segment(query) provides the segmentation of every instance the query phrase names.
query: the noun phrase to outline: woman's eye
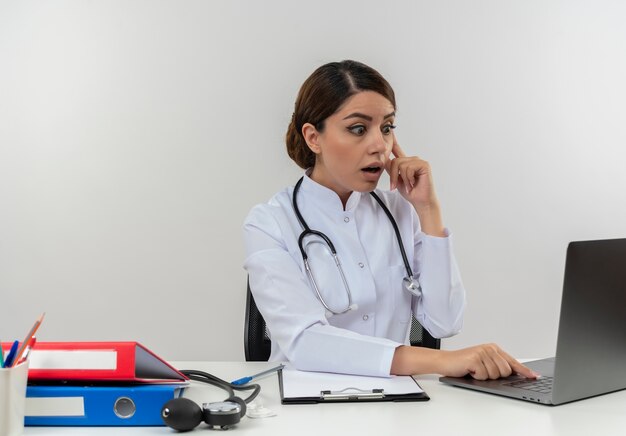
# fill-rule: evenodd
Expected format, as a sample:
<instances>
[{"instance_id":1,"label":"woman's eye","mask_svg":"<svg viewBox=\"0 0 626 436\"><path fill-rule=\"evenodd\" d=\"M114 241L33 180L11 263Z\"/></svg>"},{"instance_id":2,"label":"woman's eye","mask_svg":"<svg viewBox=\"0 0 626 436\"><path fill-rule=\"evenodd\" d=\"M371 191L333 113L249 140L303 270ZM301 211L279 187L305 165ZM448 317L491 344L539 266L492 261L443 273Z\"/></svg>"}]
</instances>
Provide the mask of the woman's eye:
<instances>
[{"instance_id":1,"label":"woman's eye","mask_svg":"<svg viewBox=\"0 0 626 436\"><path fill-rule=\"evenodd\" d=\"M381 130L386 135L391 133L394 128L395 130L396 126L391 124L386 124L388 125L383 126Z\"/></svg>"},{"instance_id":2,"label":"woman's eye","mask_svg":"<svg viewBox=\"0 0 626 436\"><path fill-rule=\"evenodd\" d=\"M364 134L366 130L365 127L366 126L359 125L355 125L357 126L352 126L347 129L352 132L352 133L360 136Z\"/></svg>"}]
</instances>

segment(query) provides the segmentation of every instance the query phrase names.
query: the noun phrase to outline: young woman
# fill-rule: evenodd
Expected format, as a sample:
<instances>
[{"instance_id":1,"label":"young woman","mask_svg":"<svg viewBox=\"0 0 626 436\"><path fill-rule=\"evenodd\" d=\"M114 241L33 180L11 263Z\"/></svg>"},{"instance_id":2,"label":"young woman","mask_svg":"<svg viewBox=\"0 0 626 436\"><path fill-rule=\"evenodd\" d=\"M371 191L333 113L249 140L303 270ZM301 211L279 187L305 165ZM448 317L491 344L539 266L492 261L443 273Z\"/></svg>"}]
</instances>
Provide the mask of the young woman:
<instances>
[{"instance_id":1,"label":"young woman","mask_svg":"<svg viewBox=\"0 0 626 436\"><path fill-rule=\"evenodd\" d=\"M458 333L462 325L465 293L453 254L450 232L444 227L429 163L418 157L406 155L394 136L395 96L390 85L377 71L359 62L345 61L322 65L302 84L286 137L288 155L306 172L297 184L278 193L269 202L253 207L244 224L247 253L245 265L257 306L264 317L272 340L271 360L290 361L297 369L366 375L437 373L452 376L471 375L477 379L499 378L515 372L530 378L537 376L493 343L454 351L406 346L412 315L435 337L447 337ZM390 176L390 191L375 189L384 171Z\"/></svg>"}]
</instances>

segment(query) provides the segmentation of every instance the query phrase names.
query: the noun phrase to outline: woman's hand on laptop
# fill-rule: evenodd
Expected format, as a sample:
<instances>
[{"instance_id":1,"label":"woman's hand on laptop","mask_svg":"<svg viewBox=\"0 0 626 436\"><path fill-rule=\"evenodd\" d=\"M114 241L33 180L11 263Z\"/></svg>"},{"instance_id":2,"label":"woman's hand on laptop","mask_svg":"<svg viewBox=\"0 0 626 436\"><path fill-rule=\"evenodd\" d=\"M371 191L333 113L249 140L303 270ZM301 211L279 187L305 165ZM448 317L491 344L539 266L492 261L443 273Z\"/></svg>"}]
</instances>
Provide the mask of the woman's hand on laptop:
<instances>
[{"instance_id":1,"label":"woman's hand on laptop","mask_svg":"<svg viewBox=\"0 0 626 436\"><path fill-rule=\"evenodd\" d=\"M435 373L452 377L462 377L469 374L474 378L479 380L496 379L509 376L515 373L527 378L534 379L540 376L529 368L523 365L495 344L485 344L453 351L430 349L430 348L407 346L403 345L396 348L393 358L390 373L394 375L406 375Z\"/></svg>"},{"instance_id":2,"label":"woman's hand on laptop","mask_svg":"<svg viewBox=\"0 0 626 436\"><path fill-rule=\"evenodd\" d=\"M469 374L474 378L480 380L495 379L509 376L516 373L527 378L534 379L541 376L516 360L503 350L497 344L484 344L463 349L451 351L442 350L440 364L442 368L438 372L445 376L458 377L462 377Z\"/></svg>"}]
</instances>

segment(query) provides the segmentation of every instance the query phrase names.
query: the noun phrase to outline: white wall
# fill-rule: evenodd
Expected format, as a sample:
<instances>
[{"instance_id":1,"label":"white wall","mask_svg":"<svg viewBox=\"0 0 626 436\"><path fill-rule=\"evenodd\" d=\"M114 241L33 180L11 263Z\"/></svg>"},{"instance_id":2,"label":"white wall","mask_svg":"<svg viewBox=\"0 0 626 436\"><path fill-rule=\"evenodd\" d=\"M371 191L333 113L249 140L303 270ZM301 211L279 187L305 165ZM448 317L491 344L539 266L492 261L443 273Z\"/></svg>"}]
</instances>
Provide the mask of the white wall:
<instances>
[{"instance_id":1,"label":"white wall","mask_svg":"<svg viewBox=\"0 0 626 436\"><path fill-rule=\"evenodd\" d=\"M394 85L398 98L397 134L402 147L431 161L447 225L452 229L469 299L464 332L444 344L450 348L495 340L517 356L542 356L554 353L565 251L568 240L626 237L625 171L626 119L626 3L618 1L403 1L391 2L323 0L314 2L270 1L63 1L1 0L0 13L0 339L21 338L41 311L48 312L39 340L139 340L168 359L242 360L242 343L245 279L241 225L248 210L297 178L301 171L285 155L283 137L300 83L321 63L353 57L374 66Z\"/></svg>"}]
</instances>

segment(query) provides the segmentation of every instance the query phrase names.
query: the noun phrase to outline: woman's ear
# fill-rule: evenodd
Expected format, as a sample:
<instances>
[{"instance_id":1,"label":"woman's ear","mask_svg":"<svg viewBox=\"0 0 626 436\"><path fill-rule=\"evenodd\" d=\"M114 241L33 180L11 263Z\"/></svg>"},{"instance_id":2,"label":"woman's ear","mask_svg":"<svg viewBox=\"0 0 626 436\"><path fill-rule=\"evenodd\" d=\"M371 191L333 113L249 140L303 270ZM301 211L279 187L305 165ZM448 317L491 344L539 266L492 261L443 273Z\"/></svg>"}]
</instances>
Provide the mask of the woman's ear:
<instances>
[{"instance_id":1,"label":"woman's ear","mask_svg":"<svg viewBox=\"0 0 626 436\"><path fill-rule=\"evenodd\" d=\"M313 153L318 154L321 152L321 148L318 143L320 135L319 131L316 128L313 124L309 123L305 123L302 128L302 135L306 143L310 149Z\"/></svg>"}]
</instances>

